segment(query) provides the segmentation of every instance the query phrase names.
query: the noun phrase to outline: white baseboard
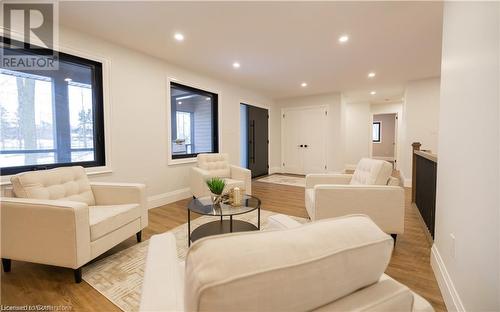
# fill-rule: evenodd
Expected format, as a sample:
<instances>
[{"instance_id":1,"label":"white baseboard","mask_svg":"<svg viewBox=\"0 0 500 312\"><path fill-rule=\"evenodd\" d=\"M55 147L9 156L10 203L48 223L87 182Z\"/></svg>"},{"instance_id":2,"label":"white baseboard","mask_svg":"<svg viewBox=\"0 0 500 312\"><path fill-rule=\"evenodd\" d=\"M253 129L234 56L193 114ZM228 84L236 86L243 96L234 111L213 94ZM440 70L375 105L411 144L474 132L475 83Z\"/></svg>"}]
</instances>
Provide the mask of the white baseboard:
<instances>
[{"instance_id":1,"label":"white baseboard","mask_svg":"<svg viewBox=\"0 0 500 312\"><path fill-rule=\"evenodd\" d=\"M457 291L451 278L449 275L445 265L435 244L432 245L431 252L431 257L430 262L438 283L440 289L446 306L448 311L456 311L460 312L465 311L465 309Z\"/></svg>"},{"instance_id":2,"label":"white baseboard","mask_svg":"<svg viewBox=\"0 0 500 312\"><path fill-rule=\"evenodd\" d=\"M345 170L355 170L357 166L356 164L345 164Z\"/></svg>"},{"instance_id":3,"label":"white baseboard","mask_svg":"<svg viewBox=\"0 0 500 312\"><path fill-rule=\"evenodd\" d=\"M184 188L182 189L181 189L156 195L155 195L148 197L147 201L148 209L150 209L162 206L173 202L191 197L192 195L190 188Z\"/></svg>"},{"instance_id":4,"label":"white baseboard","mask_svg":"<svg viewBox=\"0 0 500 312\"><path fill-rule=\"evenodd\" d=\"M400 171L401 182L402 182L404 187L410 187L411 189L412 185L412 180L405 177L402 171Z\"/></svg>"},{"instance_id":5,"label":"white baseboard","mask_svg":"<svg viewBox=\"0 0 500 312\"><path fill-rule=\"evenodd\" d=\"M282 173L282 168L280 167L270 167L269 170L269 174L280 173Z\"/></svg>"}]
</instances>

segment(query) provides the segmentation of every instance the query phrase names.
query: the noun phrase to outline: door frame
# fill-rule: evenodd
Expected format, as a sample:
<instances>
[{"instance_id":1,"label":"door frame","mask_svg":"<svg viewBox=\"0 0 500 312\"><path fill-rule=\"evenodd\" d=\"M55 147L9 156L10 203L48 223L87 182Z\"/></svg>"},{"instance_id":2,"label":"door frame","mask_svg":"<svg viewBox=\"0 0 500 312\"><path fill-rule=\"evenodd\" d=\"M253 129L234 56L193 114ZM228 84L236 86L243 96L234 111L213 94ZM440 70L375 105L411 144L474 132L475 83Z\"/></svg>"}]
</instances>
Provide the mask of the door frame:
<instances>
[{"instance_id":1,"label":"door frame","mask_svg":"<svg viewBox=\"0 0 500 312\"><path fill-rule=\"evenodd\" d=\"M288 111L296 110L315 109L323 109L327 112L326 116L326 120L325 129L326 127L325 140L326 145L325 148L325 160L328 169L329 164L328 159L328 154L329 132L328 130L330 125L329 118L328 119L329 105L313 105L307 106L300 105L302 106L281 107L281 112L280 118L281 124L281 154L280 163L281 173L285 173L284 162L285 156L284 149L285 151L284 136L285 125L284 120L284 115ZM324 170L327 172L327 169Z\"/></svg>"},{"instance_id":2,"label":"door frame","mask_svg":"<svg viewBox=\"0 0 500 312\"><path fill-rule=\"evenodd\" d=\"M270 120L271 120L271 109L269 105L265 105L260 103L245 100L240 98L239 103L241 105L254 106L254 107L266 109L268 112L268 142L269 140L268 149L268 173L269 175L273 173L270 166L272 157L271 156L271 151L272 149L270 148L271 142L272 132ZM241 123L240 126L238 130L239 135L238 138L241 138ZM238 108L239 122L241 121L241 113L239 109ZM239 162L238 164L241 164L241 157L246 156L244 157L248 157L245 155L240 155ZM238 145L238 150L241 151L241 146L242 142L241 141L239 147ZM254 103L252 104L246 104L248 103Z\"/></svg>"},{"instance_id":3,"label":"door frame","mask_svg":"<svg viewBox=\"0 0 500 312\"><path fill-rule=\"evenodd\" d=\"M399 132L399 124L398 126L400 116L398 112L397 112L391 111L393 112L383 112L371 113L370 124L370 158L374 158L373 153L373 144L372 140L373 134L373 127L372 127L374 120L374 116L377 115L395 115L394 122L394 156L391 160L390 157L376 157L377 159L386 160L390 160L394 161L394 168L397 169L399 168L398 159L399 161L399 155L398 151L399 145L398 146Z\"/></svg>"}]
</instances>

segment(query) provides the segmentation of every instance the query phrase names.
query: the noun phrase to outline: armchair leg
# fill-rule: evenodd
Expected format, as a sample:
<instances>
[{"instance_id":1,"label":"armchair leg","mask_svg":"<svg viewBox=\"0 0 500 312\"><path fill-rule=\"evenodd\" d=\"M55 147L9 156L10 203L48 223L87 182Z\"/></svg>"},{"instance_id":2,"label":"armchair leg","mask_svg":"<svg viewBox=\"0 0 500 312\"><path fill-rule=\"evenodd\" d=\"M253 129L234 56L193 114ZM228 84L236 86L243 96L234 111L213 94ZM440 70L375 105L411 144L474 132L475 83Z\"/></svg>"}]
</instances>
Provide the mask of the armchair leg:
<instances>
[{"instance_id":1,"label":"armchair leg","mask_svg":"<svg viewBox=\"0 0 500 312\"><path fill-rule=\"evenodd\" d=\"M398 234L391 234L392 237L394 241L394 245L396 245L397 235Z\"/></svg>"},{"instance_id":2,"label":"armchair leg","mask_svg":"<svg viewBox=\"0 0 500 312\"><path fill-rule=\"evenodd\" d=\"M142 231L140 231L136 233L136 238L138 243L142 241Z\"/></svg>"},{"instance_id":3,"label":"armchair leg","mask_svg":"<svg viewBox=\"0 0 500 312\"><path fill-rule=\"evenodd\" d=\"M6 273L11 271L11 259L8 259L2 258L2 261L3 271L6 272Z\"/></svg>"},{"instance_id":4,"label":"armchair leg","mask_svg":"<svg viewBox=\"0 0 500 312\"><path fill-rule=\"evenodd\" d=\"M74 271L74 275L75 283L81 283L82 279L82 271L81 267L73 270Z\"/></svg>"}]
</instances>

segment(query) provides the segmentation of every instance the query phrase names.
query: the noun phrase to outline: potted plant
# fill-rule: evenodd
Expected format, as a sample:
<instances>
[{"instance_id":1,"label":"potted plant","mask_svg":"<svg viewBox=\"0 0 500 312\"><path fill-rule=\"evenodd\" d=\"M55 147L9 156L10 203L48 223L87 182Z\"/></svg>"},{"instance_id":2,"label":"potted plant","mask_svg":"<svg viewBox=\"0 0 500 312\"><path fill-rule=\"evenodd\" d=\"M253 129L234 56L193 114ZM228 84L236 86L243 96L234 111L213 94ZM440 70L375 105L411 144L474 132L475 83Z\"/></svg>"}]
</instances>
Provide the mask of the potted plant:
<instances>
[{"instance_id":1,"label":"potted plant","mask_svg":"<svg viewBox=\"0 0 500 312\"><path fill-rule=\"evenodd\" d=\"M207 185L212 194L212 199L214 204L219 204L222 200L222 196L225 186L225 181L222 179L217 177L213 177L206 181Z\"/></svg>"}]
</instances>

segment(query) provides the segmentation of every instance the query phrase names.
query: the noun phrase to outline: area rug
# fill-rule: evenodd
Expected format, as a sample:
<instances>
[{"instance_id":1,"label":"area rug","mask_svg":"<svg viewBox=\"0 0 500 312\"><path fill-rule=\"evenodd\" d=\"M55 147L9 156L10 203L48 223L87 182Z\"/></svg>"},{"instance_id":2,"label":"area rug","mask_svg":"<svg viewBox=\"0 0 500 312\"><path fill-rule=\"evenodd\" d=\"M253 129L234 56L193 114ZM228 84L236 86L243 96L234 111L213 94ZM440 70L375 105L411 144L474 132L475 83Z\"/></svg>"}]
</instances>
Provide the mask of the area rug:
<instances>
[{"instance_id":1,"label":"area rug","mask_svg":"<svg viewBox=\"0 0 500 312\"><path fill-rule=\"evenodd\" d=\"M139 309L144 272L144 268L147 255L149 240L138 244L83 267L83 279L89 284L122 310L128 312L138 311ZM184 260L188 249L187 242L187 222L169 231L175 235L177 243L177 254L180 261ZM234 219L247 221L256 224L257 220L257 212L252 212L242 215L234 216ZM191 221L191 228L193 230L200 225L214 220L214 217L203 216ZM268 225L267 219L276 213L269 211L261 210L261 230L266 230ZM289 216L302 224L308 221L303 218Z\"/></svg>"},{"instance_id":2,"label":"area rug","mask_svg":"<svg viewBox=\"0 0 500 312\"><path fill-rule=\"evenodd\" d=\"M305 177L297 176L290 176L275 174L269 176L258 179L257 182L262 182L280 184L294 186L301 187L305 187Z\"/></svg>"}]
</instances>

